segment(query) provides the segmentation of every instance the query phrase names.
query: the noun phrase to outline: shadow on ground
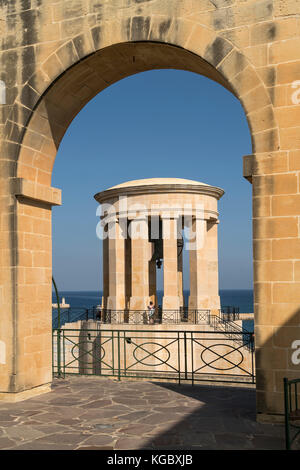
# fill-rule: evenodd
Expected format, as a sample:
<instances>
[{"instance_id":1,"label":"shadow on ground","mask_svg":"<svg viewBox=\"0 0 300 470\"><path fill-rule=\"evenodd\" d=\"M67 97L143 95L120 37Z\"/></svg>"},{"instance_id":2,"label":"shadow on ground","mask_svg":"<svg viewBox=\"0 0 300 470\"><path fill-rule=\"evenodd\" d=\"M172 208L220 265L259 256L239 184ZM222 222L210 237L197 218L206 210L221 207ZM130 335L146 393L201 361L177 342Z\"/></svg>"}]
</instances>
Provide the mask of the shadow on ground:
<instances>
[{"instance_id":1,"label":"shadow on ground","mask_svg":"<svg viewBox=\"0 0 300 470\"><path fill-rule=\"evenodd\" d=\"M179 449L183 450L202 449L284 449L284 429L282 425L260 424L255 421L255 389L236 387L167 384L138 381L117 381L102 377L76 376L63 379L55 379L52 392L23 402L12 404L0 404L0 449L50 449L105 449L109 450L134 449Z\"/></svg>"},{"instance_id":2,"label":"shadow on ground","mask_svg":"<svg viewBox=\"0 0 300 470\"><path fill-rule=\"evenodd\" d=\"M164 446L176 447L181 445L185 448L204 449L284 449L284 425L262 424L256 422L256 403L255 388L229 387L217 386L164 384L160 383L160 387L178 394L178 403L185 404L181 409L182 419L162 433L155 437L155 444L160 448ZM164 413L167 408L159 405L156 410ZM186 408L190 406L190 413ZM181 413L178 407L177 412Z\"/></svg>"}]
</instances>

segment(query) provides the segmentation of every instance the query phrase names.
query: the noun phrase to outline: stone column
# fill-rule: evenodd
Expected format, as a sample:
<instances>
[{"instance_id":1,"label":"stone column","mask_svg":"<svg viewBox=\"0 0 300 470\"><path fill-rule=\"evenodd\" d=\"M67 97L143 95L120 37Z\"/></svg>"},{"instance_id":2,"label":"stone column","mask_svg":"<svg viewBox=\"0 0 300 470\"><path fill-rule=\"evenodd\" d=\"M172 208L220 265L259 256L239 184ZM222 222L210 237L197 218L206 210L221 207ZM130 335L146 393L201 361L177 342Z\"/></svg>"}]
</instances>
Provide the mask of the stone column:
<instances>
[{"instance_id":1,"label":"stone column","mask_svg":"<svg viewBox=\"0 0 300 470\"><path fill-rule=\"evenodd\" d=\"M109 252L108 256L109 262L109 295L107 304L107 308L113 310L123 310L123 312L113 313L112 311L112 316L111 323L122 323L124 320L125 298L125 248L126 228L122 219L109 222L109 235L108 240Z\"/></svg>"},{"instance_id":2,"label":"stone column","mask_svg":"<svg viewBox=\"0 0 300 470\"><path fill-rule=\"evenodd\" d=\"M207 220L192 217L193 219L190 225L190 233L188 246L190 259L190 286L189 309L209 309L208 286L208 262L206 253L207 241ZM193 237L191 234L192 231Z\"/></svg>"},{"instance_id":3,"label":"stone column","mask_svg":"<svg viewBox=\"0 0 300 470\"><path fill-rule=\"evenodd\" d=\"M193 240L190 236L190 288L189 309L209 309L212 313L216 314L220 308L220 302L218 280L218 252L217 225L216 221L208 221L198 218L193 218L192 224L191 228L194 234Z\"/></svg>"},{"instance_id":4,"label":"stone column","mask_svg":"<svg viewBox=\"0 0 300 470\"><path fill-rule=\"evenodd\" d=\"M177 225L178 221L177 218L166 218L162 217L163 229L163 248L164 288L163 305L162 303L163 313L162 321L165 322L169 319L170 314L166 312L164 314L164 310L174 310L178 312L180 307L180 299L178 293L178 264L177 241Z\"/></svg>"},{"instance_id":5,"label":"stone column","mask_svg":"<svg viewBox=\"0 0 300 470\"><path fill-rule=\"evenodd\" d=\"M103 253L102 257L103 261L103 306L106 310L107 306L107 303L109 295L109 246L108 238L104 238L102 243L103 249ZM106 225L106 229L108 230L108 228Z\"/></svg>"},{"instance_id":6,"label":"stone column","mask_svg":"<svg viewBox=\"0 0 300 470\"><path fill-rule=\"evenodd\" d=\"M214 220L207 222L206 247L207 270L208 304L210 310L212 314L218 314L220 307L219 284L218 261L218 221Z\"/></svg>"},{"instance_id":7,"label":"stone column","mask_svg":"<svg viewBox=\"0 0 300 470\"><path fill-rule=\"evenodd\" d=\"M146 216L132 219L130 224L129 231L131 238L131 274L132 280L130 304L130 310L146 310L149 302L149 273L150 249L149 247L150 243L148 237L148 221Z\"/></svg>"},{"instance_id":8,"label":"stone column","mask_svg":"<svg viewBox=\"0 0 300 470\"><path fill-rule=\"evenodd\" d=\"M52 367L52 242L51 206L60 204L60 190L19 178L14 180L5 170L8 166L0 169L0 198L1 202L0 247L0 401L16 402L43 393L51 392ZM6 200L8 206L3 205ZM54 351L57 343L55 340Z\"/></svg>"}]
</instances>

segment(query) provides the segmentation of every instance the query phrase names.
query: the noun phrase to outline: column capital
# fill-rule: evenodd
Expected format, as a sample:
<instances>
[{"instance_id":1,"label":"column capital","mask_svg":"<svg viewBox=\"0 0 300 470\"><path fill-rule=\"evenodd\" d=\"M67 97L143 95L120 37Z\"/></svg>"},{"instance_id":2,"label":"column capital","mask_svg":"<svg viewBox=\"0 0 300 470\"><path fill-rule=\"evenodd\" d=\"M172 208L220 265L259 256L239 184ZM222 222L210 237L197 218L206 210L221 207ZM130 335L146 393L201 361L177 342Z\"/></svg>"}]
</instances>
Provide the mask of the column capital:
<instances>
[{"instance_id":1,"label":"column capital","mask_svg":"<svg viewBox=\"0 0 300 470\"><path fill-rule=\"evenodd\" d=\"M139 222L148 220L148 214L144 213L143 213L136 215L132 215L128 214L127 219L131 222Z\"/></svg>"},{"instance_id":2,"label":"column capital","mask_svg":"<svg viewBox=\"0 0 300 470\"><path fill-rule=\"evenodd\" d=\"M179 219L179 218L181 214L179 213L166 213L162 212L160 215L161 219L164 220L170 220Z\"/></svg>"},{"instance_id":3,"label":"column capital","mask_svg":"<svg viewBox=\"0 0 300 470\"><path fill-rule=\"evenodd\" d=\"M196 220L209 220L209 216L207 214L203 213L194 213L192 216L193 219Z\"/></svg>"},{"instance_id":4,"label":"column capital","mask_svg":"<svg viewBox=\"0 0 300 470\"><path fill-rule=\"evenodd\" d=\"M101 220L101 225L103 228L107 227L107 226L111 226L115 224L120 226L128 221L126 217L122 217L112 216L108 218L105 219L107 220ZM109 227L110 228L112 227Z\"/></svg>"}]
</instances>

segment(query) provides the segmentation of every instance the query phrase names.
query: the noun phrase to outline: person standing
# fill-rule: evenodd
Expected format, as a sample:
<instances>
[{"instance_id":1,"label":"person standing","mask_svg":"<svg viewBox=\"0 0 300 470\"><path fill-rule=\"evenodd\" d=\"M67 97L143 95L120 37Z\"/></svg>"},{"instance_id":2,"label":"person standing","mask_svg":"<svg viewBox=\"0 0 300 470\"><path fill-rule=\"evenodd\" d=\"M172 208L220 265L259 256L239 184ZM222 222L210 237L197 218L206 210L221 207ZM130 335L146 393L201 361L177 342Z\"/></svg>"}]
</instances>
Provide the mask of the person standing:
<instances>
[{"instance_id":1,"label":"person standing","mask_svg":"<svg viewBox=\"0 0 300 470\"><path fill-rule=\"evenodd\" d=\"M148 306L147 309L148 307L148 312L149 324L154 324L155 305L154 304L152 301L150 301Z\"/></svg>"}]
</instances>

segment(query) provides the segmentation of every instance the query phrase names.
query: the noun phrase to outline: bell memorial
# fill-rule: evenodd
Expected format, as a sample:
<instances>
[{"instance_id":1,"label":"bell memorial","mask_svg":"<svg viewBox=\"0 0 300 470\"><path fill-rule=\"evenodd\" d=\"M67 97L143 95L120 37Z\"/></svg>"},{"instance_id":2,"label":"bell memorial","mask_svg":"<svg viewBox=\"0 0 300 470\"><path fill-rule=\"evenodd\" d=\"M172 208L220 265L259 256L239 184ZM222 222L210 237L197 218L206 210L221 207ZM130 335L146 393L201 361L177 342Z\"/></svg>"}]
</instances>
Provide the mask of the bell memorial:
<instances>
[{"instance_id":1,"label":"bell memorial","mask_svg":"<svg viewBox=\"0 0 300 470\"><path fill-rule=\"evenodd\" d=\"M150 300L157 306L156 269L163 265L163 291L162 308L164 320L164 311L179 310L184 306L183 283L183 230L188 233L187 249L189 253L190 289L188 309L207 309L214 311L220 308L218 277L218 244L217 229L219 220L217 207L218 201L224 193L222 189L196 181L176 178L153 178L126 182L110 188L95 195L95 199L101 204L101 221L103 244L103 286L104 308L119 311L118 323L123 321L124 310L145 310Z\"/></svg>"}]
</instances>

